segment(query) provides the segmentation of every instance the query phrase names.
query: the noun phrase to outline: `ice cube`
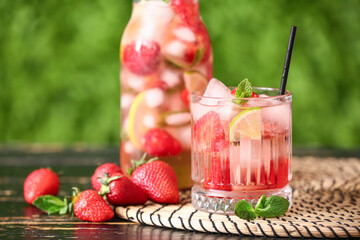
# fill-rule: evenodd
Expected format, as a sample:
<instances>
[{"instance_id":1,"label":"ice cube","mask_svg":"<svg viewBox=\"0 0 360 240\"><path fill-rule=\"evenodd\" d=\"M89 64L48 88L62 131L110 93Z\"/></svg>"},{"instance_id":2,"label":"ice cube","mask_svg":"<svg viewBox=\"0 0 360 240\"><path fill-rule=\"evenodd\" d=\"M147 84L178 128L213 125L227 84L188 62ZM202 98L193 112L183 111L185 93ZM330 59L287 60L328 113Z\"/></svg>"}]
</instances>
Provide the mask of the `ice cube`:
<instances>
[{"instance_id":1,"label":"ice cube","mask_svg":"<svg viewBox=\"0 0 360 240\"><path fill-rule=\"evenodd\" d=\"M227 87L220 81L214 78L210 80L204 93L203 96L209 98L202 98L200 102L201 104L210 106L213 105L217 105L221 100L217 98L230 98L232 97L230 89Z\"/></svg>"},{"instance_id":2,"label":"ice cube","mask_svg":"<svg viewBox=\"0 0 360 240\"><path fill-rule=\"evenodd\" d=\"M262 98L269 97L269 96L264 94L260 94L259 97L260 98L251 98L247 103L246 101L246 106L249 107L260 107L276 105L277 104L276 100L268 99L260 99Z\"/></svg>"},{"instance_id":3,"label":"ice cube","mask_svg":"<svg viewBox=\"0 0 360 240\"><path fill-rule=\"evenodd\" d=\"M128 154L132 154L136 152L137 150L137 149L130 141L126 141L124 144L124 151Z\"/></svg>"},{"instance_id":4,"label":"ice cube","mask_svg":"<svg viewBox=\"0 0 360 240\"><path fill-rule=\"evenodd\" d=\"M143 8L142 13L142 18L140 34L141 37L147 39L151 39L156 41L160 41L164 31L168 23L172 20L174 16L174 12L169 4L162 1L140 1L139 4Z\"/></svg>"},{"instance_id":5,"label":"ice cube","mask_svg":"<svg viewBox=\"0 0 360 240\"><path fill-rule=\"evenodd\" d=\"M237 104L229 102L224 105L220 106L217 108L217 112L218 112L221 119L227 121L231 121L241 110Z\"/></svg>"},{"instance_id":6,"label":"ice cube","mask_svg":"<svg viewBox=\"0 0 360 240\"><path fill-rule=\"evenodd\" d=\"M180 58L183 58L185 54L186 48L187 48L185 44L179 41L172 41L164 47L164 53L169 56Z\"/></svg>"},{"instance_id":7,"label":"ice cube","mask_svg":"<svg viewBox=\"0 0 360 240\"><path fill-rule=\"evenodd\" d=\"M168 88L173 88L180 84L181 80L181 78L179 72L173 70L165 69L162 74L161 77L162 81L165 82Z\"/></svg>"},{"instance_id":8,"label":"ice cube","mask_svg":"<svg viewBox=\"0 0 360 240\"><path fill-rule=\"evenodd\" d=\"M133 94L125 93L121 95L121 108L124 109L128 109L132 103L135 98L135 95Z\"/></svg>"},{"instance_id":9,"label":"ice cube","mask_svg":"<svg viewBox=\"0 0 360 240\"><path fill-rule=\"evenodd\" d=\"M201 118L204 115L208 112L211 111L215 111L218 109L216 108L211 106L203 105L200 103L192 103L191 106L191 110L193 121L195 122Z\"/></svg>"},{"instance_id":10,"label":"ice cube","mask_svg":"<svg viewBox=\"0 0 360 240\"><path fill-rule=\"evenodd\" d=\"M152 88L154 89L150 89L145 92L145 100L147 105L151 108L159 107L164 101L165 99L164 93L162 89L158 88Z\"/></svg>"},{"instance_id":11,"label":"ice cube","mask_svg":"<svg viewBox=\"0 0 360 240\"><path fill-rule=\"evenodd\" d=\"M226 98L230 98L232 97L230 89L227 87L220 81L215 78L212 78L209 82L207 87L203 95L203 96L207 97Z\"/></svg>"},{"instance_id":12,"label":"ice cube","mask_svg":"<svg viewBox=\"0 0 360 240\"><path fill-rule=\"evenodd\" d=\"M195 42L196 38L196 37L193 31L186 27L178 27L180 28L176 28L173 32L176 37L186 42Z\"/></svg>"},{"instance_id":13,"label":"ice cube","mask_svg":"<svg viewBox=\"0 0 360 240\"><path fill-rule=\"evenodd\" d=\"M137 92L144 90L145 83L145 79L142 77L129 73L124 74L124 76L122 73L122 78L126 79L126 81L129 87L130 87ZM126 71L121 71L124 72Z\"/></svg>"},{"instance_id":14,"label":"ice cube","mask_svg":"<svg viewBox=\"0 0 360 240\"><path fill-rule=\"evenodd\" d=\"M171 127L166 128L166 132L167 131L175 138L180 142L184 150L190 150L191 148L191 129L190 125L186 125L182 127Z\"/></svg>"},{"instance_id":15,"label":"ice cube","mask_svg":"<svg viewBox=\"0 0 360 240\"><path fill-rule=\"evenodd\" d=\"M198 103L192 103L191 106L191 110L194 121L196 121L208 112L213 111L219 114L221 113L218 111L222 109L219 105L218 107L219 104L222 100L218 98L230 98L232 97L230 89L226 87L223 83L218 80L214 78L209 82L203 96L207 98L201 98L200 102ZM230 102L228 101L225 103L227 104Z\"/></svg>"},{"instance_id":16,"label":"ice cube","mask_svg":"<svg viewBox=\"0 0 360 240\"><path fill-rule=\"evenodd\" d=\"M143 118L143 123L146 127L150 128L154 128L156 125L156 120L154 116L155 115L147 114L149 115L145 115Z\"/></svg>"},{"instance_id":17,"label":"ice cube","mask_svg":"<svg viewBox=\"0 0 360 240\"><path fill-rule=\"evenodd\" d=\"M174 113L167 116L165 119L166 124L169 125L174 126L178 126L183 125L190 122L191 120L191 116L189 112L177 112L179 113Z\"/></svg>"},{"instance_id":18,"label":"ice cube","mask_svg":"<svg viewBox=\"0 0 360 240\"><path fill-rule=\"evenodd\" d=\"M272 125L277 125L279 129L276 130L280 132L281 132L290 128L291 114L291 107L290 103L284 103L278 100L273 100L275 104L271 106L267 107L263 107L261 112L262 120L265 123L269 123Z\"/></svg>"}]
</instances>

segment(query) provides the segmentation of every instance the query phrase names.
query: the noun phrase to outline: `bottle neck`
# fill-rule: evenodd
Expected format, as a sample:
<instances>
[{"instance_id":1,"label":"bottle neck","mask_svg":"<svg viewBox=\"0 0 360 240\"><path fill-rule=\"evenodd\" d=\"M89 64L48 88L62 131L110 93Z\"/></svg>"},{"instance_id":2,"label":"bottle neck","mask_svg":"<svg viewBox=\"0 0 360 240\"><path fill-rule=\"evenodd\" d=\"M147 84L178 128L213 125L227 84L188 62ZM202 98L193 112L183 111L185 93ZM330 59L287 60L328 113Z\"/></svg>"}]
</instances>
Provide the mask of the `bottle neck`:
<instances>
[{"instance_id":1,"label":"bottle neck","mask_svg":"<svg viewBox=\"0 0 360 240\"><path fill-rule=\"evenodd\" d=\"M154 8L152 11L154 16L155 15L163 13L165 11L158 11L155 9L161 9L163 10L167 8L172 9L172 12L179 16L181 19L189 25L195 27L200 21L199 4L199 0L133 0L133 11L138 4L142 8L147 8L147 6Z\"/></svg>"}]
</instances>

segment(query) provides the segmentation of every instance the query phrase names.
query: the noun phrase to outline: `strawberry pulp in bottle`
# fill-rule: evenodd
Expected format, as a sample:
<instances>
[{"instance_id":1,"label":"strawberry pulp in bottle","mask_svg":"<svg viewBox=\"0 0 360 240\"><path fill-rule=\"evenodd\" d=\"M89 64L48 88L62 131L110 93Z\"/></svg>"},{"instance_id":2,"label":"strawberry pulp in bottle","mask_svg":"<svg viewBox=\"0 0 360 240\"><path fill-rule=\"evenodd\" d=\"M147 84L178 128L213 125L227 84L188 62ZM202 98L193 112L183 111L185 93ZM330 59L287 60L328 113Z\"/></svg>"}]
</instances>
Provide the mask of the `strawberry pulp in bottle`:
<instances>
[{"instance_id":1,"label":"strawberry pulp in bottle","mask_svg":"<svg viewBox=\"0 0 360 240\"><path fill-rule=\"evenodd\" d=\"M191 172L191 137L190 92L205 88L212 75L212 52L210 38L199 14L199 5L198 0L174 0L170 1L148 0L138 1L134 0L131 18L123 34L120 47L120 57L121 67L120 72L121 94L121 129L120 160L122 171L127 171L131 166L131 160L140 159L145 152L150 157L156 157L170 164L175 170L180 188L184 189L192 187Z\"/></svg>"}]
</instances>

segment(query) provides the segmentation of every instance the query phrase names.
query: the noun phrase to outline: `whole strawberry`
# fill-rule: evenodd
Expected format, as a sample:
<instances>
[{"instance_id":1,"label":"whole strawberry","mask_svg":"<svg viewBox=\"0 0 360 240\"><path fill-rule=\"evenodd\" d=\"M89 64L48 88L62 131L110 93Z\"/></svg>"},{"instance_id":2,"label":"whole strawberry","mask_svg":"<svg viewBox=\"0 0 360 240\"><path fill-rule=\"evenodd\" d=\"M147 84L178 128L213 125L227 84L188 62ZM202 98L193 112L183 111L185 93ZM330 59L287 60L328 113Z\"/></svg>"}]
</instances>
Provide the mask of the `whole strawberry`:
<instances>
[{"instance_id":1,"label":"whole strawberry","mask_svg":"<svg viewBox=\"0 0 360 240\"><path fill-rule=\"evenodd\" d=\"M138 165L133 171L131 175L132 181L145 191L150 199L156 202L160 203L173 204L178 203L179 199L179 193L177 179L174 171L171 166L164 162L158 160L152 159L147 162Z\"/></svg>"},{"instance_id":2,"label":"whole strawberry","mask_svg":"<svg viewBox=\"0 0 360 240\"><path fill-rule=\"evenodd\" d=\"M91 182L93 187L96 191L100 191L102 184L100 178L104 177L104 173L108 173L110 175L114 173L123 173L119 166L113 163L105 163L96 168L95 172L94 173L91 178Z\"/></svg>"},{"instance_id":3,"label":"whole strawberry","mask_svg":"<svg viewBox=\"0 0 360 240\"><path fill-rule=\"evenodd\" d=\"M73 199L74 205L73 211L74 211L75 216L84 221L99 222L107 221L114 217L114 211L109 205L96 191L92 190L87 190L82 192Z\"/></svg>"},{"instance_id":4,"label":"whole strawberry","mask_svg":"<svg viewBox=\"0 0 360 240\"><path fill-rule=\"evenodd\" d=\"M108 202L114 205L127 205L144 204L148 199L147 194L138 186L134 183L126 176L120 173L116 173L112 174L110 178L106 172L101 180L103 184L100 191L100 195L106 195Z\"/></svg>"},{"instance_id":5,"label":"whole strawberry","mask_svg":"<svg viewBox=\"0 0 360 240\"><path fill-rule=\"evenodd\" d=\"M145 151L150 155L160 157L170 156L174 156L182 152L182 147L181 143L166 131L162 129L155 128L147 131L143 139L143 146Z\"/></svg>"},{"instance_id":6,"label":"whole strawberry","mask_svg":"<svg viewBox=\"0 0 360 240\"><path fill-rule=\"evenodd\" d=\"M160 64L161 59L161 55L160 46L158 42L147 40L149 41L134 41L129 44L124 48L123 55L123 62L126 67L133 73L139 75L147 75L155 71Z\"/></svg>"},{"instance_id":7,"label":"whole strawberry","mask_svg":"<svg viewBox=\"0 0 360 240\"><path fill-rule=\"evenodd\" d=\"M51 195L55 196L58 194L59 188L59 179L58 175L49 169L45 168L41 168L30 173L25 180L23 188L24 197L26 201L28 204L32 204L34 200L40 196L47 195Z\"/></svg>"}]
</instances>

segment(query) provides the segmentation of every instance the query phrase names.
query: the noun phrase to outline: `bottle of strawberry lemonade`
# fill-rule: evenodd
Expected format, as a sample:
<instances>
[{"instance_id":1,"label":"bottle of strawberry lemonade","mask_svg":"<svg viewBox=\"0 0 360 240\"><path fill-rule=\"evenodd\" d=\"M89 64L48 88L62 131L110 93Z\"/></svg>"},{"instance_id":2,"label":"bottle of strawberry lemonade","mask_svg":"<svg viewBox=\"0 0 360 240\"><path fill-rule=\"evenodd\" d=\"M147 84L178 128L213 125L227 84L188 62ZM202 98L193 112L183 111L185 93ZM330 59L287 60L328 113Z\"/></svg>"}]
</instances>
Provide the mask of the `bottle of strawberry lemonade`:
<instances>
[{"instance_id":1,"label":"bottle of strawberry lemonade","mask_svg":"<svg viewBox=\"0 0 360 240\"><path fill-rule=\"evenodd\" d=\"M121 41L120 52L121 67L120 71L121 93L121 130L120 159L122 170L127 171L131 166L131 160L139 160L145 152L148 157L156 157L170 164L176 172L180 189L184 189L192 187L191 172L191 125L190 104L189 93L206 87L208 82L212 77L212 51L209 36L199 14L199 4L197 0L133 0L133 8L131 18L125 30Z\"/></svg>"}]
</instances>

